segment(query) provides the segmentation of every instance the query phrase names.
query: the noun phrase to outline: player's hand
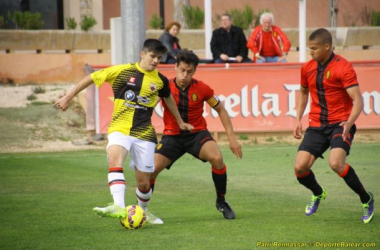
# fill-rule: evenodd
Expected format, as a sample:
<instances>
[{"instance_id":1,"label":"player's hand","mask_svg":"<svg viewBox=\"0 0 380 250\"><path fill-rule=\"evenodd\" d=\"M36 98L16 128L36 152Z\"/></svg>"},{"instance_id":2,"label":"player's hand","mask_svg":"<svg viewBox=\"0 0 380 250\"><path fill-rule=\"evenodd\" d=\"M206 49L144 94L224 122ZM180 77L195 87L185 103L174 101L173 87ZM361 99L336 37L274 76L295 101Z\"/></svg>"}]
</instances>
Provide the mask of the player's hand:
<instances>
[{"instance_id":1,"label":"player's hand","mask_svg":"<svg viewBox=\"0 0 380 250\"><path fill-rule=\"evenodd\" d=\"M194 129L194 128L191 124L185 123L181 123L183 124L179 124L179 126L181 130L190 131Z\"/></svg>"},{"instance_id":2,"label":"player's hand","mask_svg":"<svg viewBox=\"0 0 380 250\"><path fill-rule=\"evenodd\" d=\"M349 134L349 132L353 124L349 123L346 121L342 122L339 125L343 127L343 131L342 136L343 141L347 141L346 140Z\"/></svg>"},{"instance_id":3,"label":"player's hand","mask_svg":"<svg viewBox=\"0 0 380 250\"><path fill-rule=\"evenodd\" d=\"M293 130L293 134L294 138L299 139L303 138L302 137L302 123L299 121L297 121L295 126Z\"/></svg>"},{"instance_id":4,"label":"player's hand","mask_svg":"<svg viewBox=\"0 0 380 250\"><path fill-rule=\"evenodd\" d=\"M53 104L53 107L59 108L63 111L66 111L68 107L69 101L70 101L67 96L63 96L65 97L60 98L58 101Z\"/></svg>"},{"instance_id":5,"label":"player's hand","mask_svg":"<svg viewBox=\"0 0 380 250\"><path fill-rule=\"evenodd\" d=\"M235 156L240 159L241 157L242 159L242 150L241 146L237 141L236 139L231 139L230 142L230 149Z\"/></svg>"}]
</instances>

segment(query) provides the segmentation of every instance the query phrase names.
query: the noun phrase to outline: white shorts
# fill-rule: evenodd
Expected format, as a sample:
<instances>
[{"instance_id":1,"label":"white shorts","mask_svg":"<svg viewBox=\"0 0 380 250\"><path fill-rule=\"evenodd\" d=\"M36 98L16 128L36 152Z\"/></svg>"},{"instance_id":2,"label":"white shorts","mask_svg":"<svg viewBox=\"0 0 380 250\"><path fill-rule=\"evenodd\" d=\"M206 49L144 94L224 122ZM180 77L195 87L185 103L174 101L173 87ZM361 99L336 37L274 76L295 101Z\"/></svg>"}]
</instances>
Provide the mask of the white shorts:
<instances>
[{"instance_id":1,"label":"white shorts","mask_svg":"<svg viewBox=\"0 0 380 250\"><path fill-rule=\"evenodd\" d=\"M150 173L154 173L154 155L156 144L152 142L145 141L134 137L128 136L122 133L118 132L113 132L108 135L108 142L107 149L112 145L119 145L125 148L130 154L130 168L133 170L137 169L142 172Z\"/></svg>"}]
</instances>

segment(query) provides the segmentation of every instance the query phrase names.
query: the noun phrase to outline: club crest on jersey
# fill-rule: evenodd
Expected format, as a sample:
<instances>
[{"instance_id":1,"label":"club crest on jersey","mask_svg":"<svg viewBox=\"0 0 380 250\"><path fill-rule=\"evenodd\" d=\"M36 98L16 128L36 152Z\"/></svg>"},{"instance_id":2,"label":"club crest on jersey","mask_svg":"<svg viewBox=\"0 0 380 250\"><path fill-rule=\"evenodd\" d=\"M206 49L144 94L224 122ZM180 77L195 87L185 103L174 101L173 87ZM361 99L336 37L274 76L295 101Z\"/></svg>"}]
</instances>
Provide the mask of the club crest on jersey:
<instances>
[{"instance_id":1,"label":"club crest on jersey","mask_svg":"<svg viewBox=\"0 0 380 250\"><path fill-rule=\"evenodd\" d=\"M134 87L136 79L135 77L130 77L130 78L127 84L129 85L133 85Z\"/></svg>"},{"instance_id":2,"label":"club crest on jersey","mask_svg":"<svg viewBox=\"0 0 380 250\"><path fill-rule=\"evenodd\" d=\"M329 79L331 74L330 70L328 70L326 74L326 79Z\"/></svg>"},{"instance_id":3,"label":"club crest on jersey","mask_svg":"<svg viewBox=\"0 0 380 250\"><path fill-rule=\"evenodd\" d=\"M155 83L150 83L150 90L153 91L151 92L156 91L157 87Z\"/></svg>"},{"instance_id":4,"label":"club crest on jersey","mask_svg":"<svg viewBox=\"0 0 380 250\"><path fill-rule=\"evenodd\" d=\"M196 102L198 99L198 97L196 93L193 93L191 96L191 100L194 102Z\"/></svg>"},{"instance_id":5,"label":"club crest on jersey","mask_svg":"<svg viewBox=\"0 0 380 250\"><path fill-rule=\"evenodd\" d=\"M132 90L128 90L125 94L125 99L129 101L131 101L135 98L135 94Z\"/></svg>"}]
</instances>

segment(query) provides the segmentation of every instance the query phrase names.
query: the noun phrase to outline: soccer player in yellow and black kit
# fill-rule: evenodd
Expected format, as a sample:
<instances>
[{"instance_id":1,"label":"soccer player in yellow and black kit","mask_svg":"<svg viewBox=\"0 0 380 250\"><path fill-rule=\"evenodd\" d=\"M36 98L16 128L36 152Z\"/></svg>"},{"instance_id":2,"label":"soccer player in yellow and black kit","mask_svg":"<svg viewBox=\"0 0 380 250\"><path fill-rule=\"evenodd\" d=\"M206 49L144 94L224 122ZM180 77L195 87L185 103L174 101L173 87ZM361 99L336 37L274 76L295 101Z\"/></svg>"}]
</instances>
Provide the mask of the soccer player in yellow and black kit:
<instances>
[{"instance_id":1,"label":"soccer player in yellow and black kit","mask_svg":"<svg viewBox=\"0 0 380 250\"><path fill-rule=\"evenodd\" d=\"M101 216L106 216L118 218L124 218L126 215L124 198L126 185L123 170L123 164L129 152L131 154L130 167L134 170L137 184L136 193L138 203L146 212L152 192L149 181L150 174L154 172L154 152L157 141L156 134L151 122L152 111L161 97L174 116L180 128L184 130L190 130L194 127L189 124L183 122L170 91L168 79L157 71L157 67L162 56L166 51L166 47L159 41L155 39L147 39L143 45L140 62L113 66L104 69L93 73L83 79L63 97L53 105L64 111L68 108L68 104L74 96L94 82L99 88L105 81L112 85L114 97L114 110L108 130L108 136L107 155L109 167L108 180L114 203L106 207L94 207L94 212ZM155 216L147 212L148 222L154 223Z\"/></svg>"}]
</instances>

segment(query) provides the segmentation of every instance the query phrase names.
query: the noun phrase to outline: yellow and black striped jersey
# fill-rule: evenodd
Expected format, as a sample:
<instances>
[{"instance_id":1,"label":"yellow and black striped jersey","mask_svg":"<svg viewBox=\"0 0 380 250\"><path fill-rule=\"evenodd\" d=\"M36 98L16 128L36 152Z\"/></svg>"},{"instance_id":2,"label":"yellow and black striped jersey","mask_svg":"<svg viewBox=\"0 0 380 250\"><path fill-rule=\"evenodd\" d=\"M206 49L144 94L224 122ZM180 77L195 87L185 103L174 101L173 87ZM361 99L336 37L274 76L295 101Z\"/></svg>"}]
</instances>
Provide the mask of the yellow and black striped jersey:
<instances>
[{"instance_id":1,"label":"yellow and black striped jersey","mask_svg":"<svg viewBox=\"0 0 380 250\"><path fill-rule=\"evenodd\" d=\"M170 96L170 90L168 80L166 77L159 73L157 69L153 71L146 71L141 68L138 63L112 66L92 73L91 77L96 86L100 87L104 82L108 82L112 86L114 97L114 109L111 121L108 130L108 134L115 131L147 141L157 143L156 133L151 122L151 117L154 109L160 97L166 98Z\"/></svg>"}]
</instances>

